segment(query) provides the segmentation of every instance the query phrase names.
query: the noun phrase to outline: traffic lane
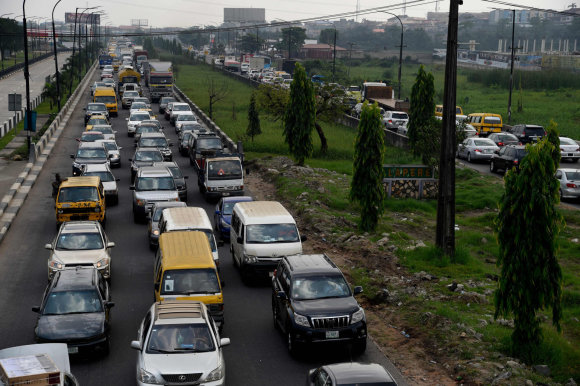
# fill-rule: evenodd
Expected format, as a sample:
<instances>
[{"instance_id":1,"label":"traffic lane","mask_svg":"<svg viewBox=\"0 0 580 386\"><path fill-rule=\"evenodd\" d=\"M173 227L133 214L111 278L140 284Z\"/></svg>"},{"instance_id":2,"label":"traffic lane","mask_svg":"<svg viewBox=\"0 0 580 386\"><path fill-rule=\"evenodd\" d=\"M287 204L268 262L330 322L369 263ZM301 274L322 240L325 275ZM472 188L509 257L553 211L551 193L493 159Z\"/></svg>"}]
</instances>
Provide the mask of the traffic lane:
<instances>
[{"instance_id":1,"label":"traffic lane","mask_svg":"<svg viewBox=\"0 0 580 386\"><path fill-rule=\"evenodd\" d=\"M504 174L503 172L496 173L492 173L490 169L490 163L481 161L482 162L468 162L464 160L457 158L457 163L466 167L470 168L479 172L482 174L495 176L499 178L503 178ZM575 209L580 210L580 200L567 200L562 202L562 204L565 208L567 206ZM560 168L579 168L578 163L562 162L560 164Z\"/></svg>"}]
</instances>

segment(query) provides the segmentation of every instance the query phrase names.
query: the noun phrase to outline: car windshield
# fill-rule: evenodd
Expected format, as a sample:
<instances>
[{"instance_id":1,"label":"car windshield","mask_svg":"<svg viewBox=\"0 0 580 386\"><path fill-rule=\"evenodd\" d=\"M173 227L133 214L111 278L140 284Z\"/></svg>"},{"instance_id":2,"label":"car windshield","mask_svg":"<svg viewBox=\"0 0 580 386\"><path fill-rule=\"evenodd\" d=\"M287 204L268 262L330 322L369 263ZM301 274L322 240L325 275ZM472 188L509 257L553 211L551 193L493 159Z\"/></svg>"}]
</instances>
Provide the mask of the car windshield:
<instances>
[{"instance_id":1,"label":"car windshield","mask_svg":"<svg viewBox=\"0 0 580 386\"><path fill-rule=\"evenodd\" d=\"M138 109L144 109L148 108L146 103L142 102L133 102L132 107L131 105L131 110Z\"/></svg>"},{"instance_id":2,"label":"car windshield","mask_svg":"<svg viewBox=\"0 0 580 386\"><path fill-rule=\"evenodd\" d=\"M99 102L107 104L112 104L116 103L116 100L115 96L95 96L95 98L94 98L96 102Z\"/></svg>"},{"instance_id":3,"label":"car windshield","mask_svg":"<svg viewBox=\"0 0 580 386\"><path fill-rule=\"evenodd\" d=\"M107 120L103 118L91 118L87 123L87 125L104 125L108 124Z\"/></svg>"},{"instance_id":4,"label":"car windshield","mask_svg":"<svg viewBox=\"0 0 580 386\"><path fill-rule=\"evenodd\" d=\"M84 202L89 201L94 202L98 202L99 200L97 189L96 187L69 187L65 188L60 188L58 195L58 203L73 202Z\"/></svg>"},{"instance_id":5,"label":"car windshield","mask_svg":"<svg viewBox=\"0 0 580 386\"><path fill-rule=\"evenodd\" d=\"M246 235L247 243L253 244L256 243L277 243L284 242L288 243L295 242L299 242L298 232L295 224L290 223L288 224L270 224L248 225L246 229Z\"/></svg>"},{"instance_id":6,"label":"car windshield","mask_svg":"<svg viewBox=\"0 0 580 386\"><path fill-rule=\"evenodd\" d=\"M510 134L500 134L502 135L497 135L495 138L499 141L503 142L508 141L512 141L516 142L517 140L518 139L514 136Z\"/></svg>"},{"instance_id":7,"label":"car windshield","mask_svg":"<svg viewBox=\"0 0 580 386\"><path fill-rule=\"evenodd\" d=\"M244 201L226 201L223 203L222 210L222 214L225 215L232 215L234 206L238 202L246 202Z\"/></svg>"},{"instance_id":8,"label":"car windshield","mask_svg":"<svg viewBox=\"0 0 580 386\"><path fill-rule=\"evenodd\" d=\"M149 114L145 113L140 113L138 114L132 114L130 117L130 121L141 121L150 119L150 118Z\"/></svg>"},{"instance_id":9,"label":"car windshield","mask_svg":"<svg viewBox=\"0 0 580 386\"><path fill-rule=\"evenodd\" d=\"M83 313L103 312L103 308L98 294L96 290L72 290L70 291L56 291L49 294L46 300L43 311L43 315L57 315Z\"/></svg>"},{"instance_id":10,"label":"car windshield","mask_svg":"<svg viewBox=\"0 0 580 386\"><path fill-rule=\"evenodd\" d=\"M200 129L206 130L201 125L197 124L184 123L181 128L183 130L181 131L185 131L202 130Z\"/></svg>"},{"instance_id":11,"label":"car windshield","mask_svg":"<svg viewBox=\"0 0 580 386\"><path fill-rule=\"evenodd\" d=\"M170 102L174 102L175 100L174 98L170 97L164 97L162 98L161 99L160 104L168 104Z\"/></svg>"},{"instance_id":12,"label":"car windshield","mask_svg":"<svg viewBox=\"0 0 580 386\"><path fill-rule=\"evenodd\" d=\"M177 121L197 121L195 117L195 116L188 114L181 114L177 116Z\"/></svg>"},{"instance_id":13,"label":"car windshield","mask_svg":"<svg viewBox=\"0 0 580 386\"><path fill-rule=\"evenodd\" d=\"M95 126L97 127L93 127L93 132L99 132L103 134L113 134L113 131L111 127L109 126Z\"/></svg>"},{"instance_id":14,"label":"car windshield","mask_svg":"<svg viewBox=\"0 0 580 386\"><path fill-rule=\"evenodd\" d=\"M220 139L218 138L205 138L201 139L198 139L197 144L197 148L200 150L218 150L222 149L222 144Z\"/></svg>"},{"instance_id":15,"label":"car windshield","mask_svg":"<svg viewBox=\"0 0 580 386\"><path fill-rule=\"evenodd\" d=\"M138 95L140 94L136 91L125 91L123 94L123 98L132 98L140 96Z\"/></svg>"},{"instance_id":16,"label":"car windshield","mask_svg":"<svg viewBox=\"0 0 580 386\"><path fill-rule=\"evenodd\" d=\"M104 248L103 240L100 234L95 232L89 233L61 233L56 245L56 250L95 250Z\"/></svg>"},{"instance_id":17,"label":"car windshield","mask_svg":"<svg viewBox=\"0 0 580 386\"><path fill-rule=\"evenodd\" d=\"M290 293L291 298L297 300L309 300L329 298L347 297L351 295L350 288L342 276L334 275L330 276L297 277L291 284Z\"/></svg>"},{"instance_id":18,"label":"car windshield","mask_svg":"<svg viewBox=\"0 0 580 386\"><path fill-rule=\"evenodd\" d=\"M347 90L347 91L354 92L360 92L360 88L357 86L349 86Z\"/></svg>"},{"instance_id":19,"label":"car windshield","mask_svg":"<svg viewBox=\"0 0 580 386\"><path fill-rule=\"evenodd\" d=\"M195 352L206 352L215 351L216 347L212 338L210 330L207 324L177 324L175 325L161 324L152 326L147 347L147 353L161 353L165 354L170 353Z\"/></svg>"},{"instance_id":20,"label":"car windshield","mask_svg":"<svg viewBox=\"0 0 580 386\"><path fill-rule=\"evenodd\" d=\"M103 104L90 104L87 106L87 110L90 111L102 111L106 110L106 106Z\"/></svg>"},{"instance_id":21,"label":"car windshield","mask_svg":"<svg viewBox=\"0 0 580 386\"><path fill-rule=\"evenodd\" d=\"M189 105L173 105L172 111L191 111Z\"/></svg>"},{"instance_id":22,"label":"car windshield","mask_svg":"<svg viewBox=\"0 0 580 386\"><path fill-rule=\"evenodd\" d=\"M172 177L139 177L136 188L137 191L146 191L169 190L175 190L174 181Z\"/></svg>"},{"instance_id":23,"label":"car windshield","mask_svg":"<svg viewBox=\"0 0 580 386\"><path fill-rule=\"evenodd\" d=\"M135 153L135 160L138 161L155 161L153 162L162 161L163 157L161 153L157 151L156 152L148 151L140 151Z\"/></svg>"},{"instance_id":24,"label":"car windshield","mask_svg":"<svg viewBox=\"0 0 580 386\"><path fill-rule=\"evenodd\" d=\"M104 135L102 133L96 132L83 132L81 136L81 141L84 142L95 142L93 141L104 139Z\"/></svg>"},{"instance_id":25,"label":"car windshield","mask_svg":"<svg viewBox=\"0 0 580 386\"><path fill-rule=\"evenodd\" d=\"M77 150L76 158L106 158L107 156L106 152L104 148L82 148Z\"/></svg>"},{"instance_id":26,"label":"car windshield","mask_svg":"<svg viewBox=\"0 0 580 386\"><path fill-rule=\"evenodd\" d=\"M566 172L566 179L570 181L579 181L580 179L580 171L574 171L572 172Z\"/></svg>"},{"instance_id":27,"label":"car windshield","mask_svg":"<svg viewBox=\"0 0 580 386\"><path fill-rule=\"evenodd\" d=\"M182 178L183 176L183 175L179 167L175 166L170 166L168 168L174 178Z\"/></svg>"},{"instance_id":28,"label":"car windshield","mask_svg":"<svg viewBox=\"0 0 580 386\"><path fill-rule=\"evenodd\" d=\"M242 171L241 164L239 160L226 160L222 161L214 161L208 163L208 180L220 180L227 179L242 178Z\"/></svg>"},{"instance_id":29,"label":"car windshield","mask_svg":"<svg viewBox=\"0 0 580 386\"><path fill-rule=\"evenodd\" d=\"M141 125L153 125L161 129L162 127L160 122L156 120L155 120L148 119L141 122Z\"/></svg>"},{"instance_id":30,"label":"car windshield","mask_svg":"<svg viewBox=\"0 0 580 386\"><path fill-rule=\"evenodd\" d=\"M184 133L181 139L182 143L187 143L192 136L192 134L191 132L188 132Z\"/></svg>"},{"instance_id":31,"label":"car windshield","mask_svg":"<svg viewBox=\"0 0 580 386\"><path fill-rule=\"evenodd\" d=\"M149 133L155 133L159 132L158 128L156 126L152 125L147 125L145 126L141 125L136 129L136 133L138 134Z\"/></svg>"},{"instance_id":32,"label":"car windshield","mask_svg":"<svg viewBox=\"0 0 580 386\"><path fill-rule=\"evenodd\" d=\"M545 134L545 132L543 128L532 127L528 127L526 128L525 129L525 134L529 136L544 136Z\"/></svg>"},{"instance_id":33,"label":"car windshield","mask_svg":"<svg viewBox=\"0 0 580 386\"><path fill-rule=\"evenodd\" d=\"M216 269L208 268L206 269L185 269L167 270L164 273L161 289L161 295L183 295L205 293L210 294L219 293L221 292L216 271Z\"/></svg>"},{"instance_id":34,"label":"car windshield","mask_svg":"<svg viewBox=\"0 0 580 386\"><path fill-rule=\"evenodd\" d=\"M96 176L100 177L101 181L104 182L111 182L115 181L115 179L112 174L111 172L105 171L96 171L92 172L87 172L83 173L83 176Z\"/></svg>"},{"instance_id":35,"label":"car windshield","mask_svg":"<svg viewBox=\"0 0 580 386\"><path fill-rule=\"evenodd\" d=\"M569 138L566 138L560 137L560 144L563 145L579 145L575 141Z\"/></svg>"},{"instance_id":36,"label":"car windshield","mask_svg":"<svg viewBox=\"0 0 580 386\"><path fill-rule=\"evenodd\" d=\"M527 151L524 147L524 149L515 149L516 151L516 157L520 159L527 155Z\"/></svg>"},{"instance_id":37,"label":"car windshield","mask_svg":"<svg viewBox=\"0 0 580 386\"><path fill-rule=\"evenodd\" d=\"M168 146L166 138L161 137L157 138L145 138L142 136L139 141L139 147L166 147Z\"/></svg>"},{"instance_id":38,"label":"car windshield","mask_svg":"<svg viewBox=\"0 0 580 386\"><path fill-rule=\"evenodd\" d=\"M104 144L106 148L107 151L116 150L118 150L118 148L115 142L105 142Z\"/></svg>"},{"instance_id":39,"label":"car windshield","mask_svg":"<svg viewBox=\"0 0 580 386\"><path fill-rule=\"evenodd\" d=\"M495 143L492 141L488 139L478 139L473 141L475 146L495 146Z\"/></svg>"}]
</instances>

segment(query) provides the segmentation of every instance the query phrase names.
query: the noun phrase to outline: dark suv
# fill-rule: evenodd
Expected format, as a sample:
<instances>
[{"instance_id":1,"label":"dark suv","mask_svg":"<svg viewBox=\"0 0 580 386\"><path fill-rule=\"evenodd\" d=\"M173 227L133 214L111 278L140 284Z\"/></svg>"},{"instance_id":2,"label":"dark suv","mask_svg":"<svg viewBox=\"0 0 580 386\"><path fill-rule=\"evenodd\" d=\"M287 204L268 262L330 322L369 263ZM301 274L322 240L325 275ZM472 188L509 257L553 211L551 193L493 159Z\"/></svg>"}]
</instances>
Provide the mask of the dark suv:
<instances>
[{"instance_id":1,"label":"dark suv","mask_svg":"<svg viewBox=\"0 0 580 386\"><path fill-rule=\"evenodd\" d=\"M35 330L35 340L39 343L67 343L69 354L87 354L93 352L108 354L110 337L110 308L115 305L111 301L109 286L98 270L92 267L84 267L79 266L56 272L45 291L41 306L31 308L39 314Z\"/></svg>"},{"instance_id":2,"label":"dark suv","mask_svg":"<svg viewBox=\"0 0 580 386\"><path fill-rule=\"evenodd\" d=\"M498 153L494 154L490 162L490 170L493 174L499 170L507 171L514 167L519 170L519 165L522 159L526 156L527 152L526 147L522 145L507 145L500 149Z\"/></svg>"},{"instance_id":3,"label":"dark suv","mask_svg":"<svg viewBox=\"0 0 580 386\"><path fill-rule=\"evenodd\" d=\"M533 125L522 124L513 126L510 130L510 133L514 134L519 140L521 144L526 144L531 142L535 142L539 141L542 137L546 135L546 131L543 127L538 125Z\"/></svg>"},{"instance_id":4,"label":"dark suv","mask_svg":"<svg viewBox=\"0 0 580 386\"><path fill-rule=\"evenodd\" d=\"M291 354L297 354L298 345L333 343L350 344L356 353L363 353L366 348L367 331L365 313L353 296L362 292L362 287L355 287L352 292L340 269L325 255L291 255L281 259L272 279L272 305L274 325L286 335L288 348Z\"/></svg>"}]
</instances>

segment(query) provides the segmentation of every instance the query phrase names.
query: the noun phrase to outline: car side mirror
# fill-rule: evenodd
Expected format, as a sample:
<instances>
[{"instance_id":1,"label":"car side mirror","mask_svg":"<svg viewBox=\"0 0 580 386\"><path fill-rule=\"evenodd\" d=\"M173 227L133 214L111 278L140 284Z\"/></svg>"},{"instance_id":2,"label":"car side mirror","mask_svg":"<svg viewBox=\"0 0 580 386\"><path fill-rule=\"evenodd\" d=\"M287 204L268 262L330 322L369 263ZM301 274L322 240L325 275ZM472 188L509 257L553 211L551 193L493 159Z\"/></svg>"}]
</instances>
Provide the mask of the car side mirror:
<instances>
[{"instance_id":1,"label":"car side mirror","mask_svg":"<svg viewBox=\"0 0 580 386\"><path fill-rule=\"evenodd\" d=\"M74 159L75 158L73 154L71 154L70 157L72 159Z\"/></svg>"},{"instance_id":2,"label":"car side mirror","mask_svg":"<svg viewBox=\"0 0 580 386\"><path fill-rule=\"evenodd\" d=\"M120 178L116 178L115 180L116 182L120 182Z\"/></svg>"},{"instance_id":3,"label":"car side mirror","mask_svg":"<svg viewBox=\"0 0 580 386\"><path fill-rule=\"evenodd\" d=\"M307 236L305 235L301 235L300 240L301 238L301 242L304 242L308 240Z\"/></svg>"},{"instance_id":4,"label":"car side mirror","mask_svg":"<svg viewBox=\"0 0 580 386\"><path fill-rule=\"evenodd\" d=\"M173 143L169 143L168 145L169 147L173 147L175 145Z\"/></svg>"},{"instance_id":5,"label":"car side mirror","mask_svg":"<svg viewBox=\"0 0 580 386\"><path fill-rule=\"evenodd\" d=\"M45 244L44 248L50 250L52 249L52 244L48 243L46 244Z\"/></svg>"},{"instance_id":6,"label":"car side mirror","mask_svg":"<svg viewBox=\"0 0 580 386\"><path fill-rule=\"evenodd\" d=\"M154 283L154 287L155 291L158 291L160 286L160 284L158 283Z\"/></svg>"},{"instance_id":7,"label":"car side mirror","mask_svg":"<svg viewBox=\"0 0 580 386\"><path fill-rule=\"evenodd\" d=\"M190 177L188 176L183 176L184 179L188 179Z\"/></svg>"},{"instance_id":8,"label":"car side mirror","mask_svg":"<svg viewBox=\"0 0 580 386\"><path fill-rule=\"evenodd\" d=\"M125 118L126 121L129 121L129 118Z\"/></svg>"},{"instance_id":9,"label":"car side mirror","mask_svg":"<svg viewBox=\"0 0 580 386\"><path fill-rule=\"evenodd\" d=\"M111 308L115 306L115 303L113 302L109 302L111 301L105 303L105 307L110 309Z\"/></svg>"},{"instance_id":10,"label":"car side mirror","mask_svg":"<svg viewBox=\"0 0 580 386\"><path fill-rule=\"evenodd\" d=\"M33 312L38 313L40 312L40 307L38 306L33 306L32 309Z\"/></svg>"},{"instance_id":11,"label":"car side mirror","mask_svg":"<svg viewBox=\"0 0 580 386\"><path fill-rule=\"evenodd\" d=\"M139 341L131 341L130 347L137 350L141 350L141 345Z\"/></svg>"},{"instance_id":12,"label":"car side mirror","mask_svg":"<svg viewBox=\"0 0 580 386\"><path fill-rule=\"evenodd\" d=\"M114 155L113 154L109 154L108 157L110 159L112 159Z\"/></svg>"},{"instance_id":13,"label":"car side mirror","mask_svg":"<svg viewBox=\"0 0 580 386\"><path fill-rule=\"evenodd\" d=\"M217 245L218 243L218 247L222 247L224 245L224 241L220 239L219 241L218 239Z\"/></svg>"},{"instance_id":14,"label":"car side mirror","mask_svg":"<svg viewBox=\"0 0 580 386\"><path fill-rule=\"evenodd\" d=\"M218 215L220 214L220 210L215 210L215 214Z\"/></svg>"},{"instance_id":15,"label":"car side mirror","mask_svg":"<svg viewBox=\"0 0 580 386\"><path fill-rule=\"evenodd\" d=\"M129 158L128 161L132 162L134 160L131 158Z\"/></svg>"},{"instance_id":16,"label":"car side mirror","mask_svg":"<svg viewBox=\"0 0 580 386\"><path fill-rule=\"evenodd\" d=\"M129 190L135 190L135 186L133 185L131 186L129 186Z\"/></svg>"},{"instance_id":17,"label":"car side mirror","mask_svg":"<svg viewBox=\"0 0 580 386\"><path fill-rule=\"evenodd\" d=\"M287 296L285 292L284 291L280 291L277 293L277 297L282 300L286 300L287 298Z\"/></svg>"},{"instance_id":18,"label":"car side mirror","mask_svg":"<svg viewBox=\"0 0 580 386\"><path fill-rule=\"evenodd\" d=\"M230 342L230 338L221 338L220 341L220 346L223 347L228 345L232 342Z\"/></svg>"},{"instance_id":19,"label":"car side mirror","mask_svg":"<svg viewBox=\"0 0 580 386\"><path fill-rule=\"evenodd\" d=\"M354 295L356 295L362 293L363 293L363 287L361 286L355 286L353 291Z\"/></svg>"},{"instance_id":20,"label":"car side mirror","mask_svg":"<svg viewBox=\"0 0 580 386\"><path fill-rule=\"evenodd\" d=\"M243 244L243 240L242 237L238 237L236 240L237 243L239 244Z\"/></svg>"},{"instance_id":21,"label":"car side mirror","mask_svg":"<svg viewBox=\"0 0 580 386\"><path fill-rule=\"evenodd\" d=\"M116 246L115 242L108 242L107 244L107 248L112 248Z\"/></svg>"}]
</instances>

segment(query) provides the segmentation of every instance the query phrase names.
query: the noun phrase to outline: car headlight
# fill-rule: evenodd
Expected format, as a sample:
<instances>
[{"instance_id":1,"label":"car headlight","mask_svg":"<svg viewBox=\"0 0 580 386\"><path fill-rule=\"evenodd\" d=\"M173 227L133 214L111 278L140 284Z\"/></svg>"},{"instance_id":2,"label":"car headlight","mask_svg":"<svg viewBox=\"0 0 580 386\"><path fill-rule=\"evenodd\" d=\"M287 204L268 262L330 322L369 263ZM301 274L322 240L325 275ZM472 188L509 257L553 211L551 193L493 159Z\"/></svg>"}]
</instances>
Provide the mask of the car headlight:
<instances>
[{"instance_id":1,"label":"car headlight","mask_svg":"<svg viewBox=\"0 0 580 386\"><path fill-rule=\"evenodd\" d=\"M100 268L105 267L109 264L109 259L110 258L106 257L100 260L96 263L96 268Z\"/></svg>"},{"instance_id":2,"label":"car headlight","mask_svg":"<svg viewBox=\"0 0 580 386\"><path fill-rule=\"evenodd\" d=\"M294 320L296 323L297 324L301 326L308 327L310 326L308 321L307 317L300 314L294 313Z\"/></svg>"},{"instance_id":3,"label":"car headlight","mask_svg":"<svg viewBox=\"0 0 580 386\"><path fill-rule=\"evenodd\" d=\"M62 269L64 268L64 264L61 262L57 260L50 260L49 263L49 267L53 269Z\"/></svg>"},{"instance_id":4,"label":"car headlight","mask_svg":"<svg viewBox=\"0 0 580 386\"><path fill-rule=\"evenodd\" d=\"M223 366L221 365L209 373L205 380L207 382L213 381L217 381L223 378L224 376Z\"/></svg>"},{"instance_id":5,"label":"car headlight","mask_svg":"<svg viewBox=\"0 0 580 386\"><path fill-rule=\"evenodd\" d=\"M160 235L159 234L159 230L157 229L153 231L152 234L156 236Z\"/></svg>"},{"instance_id":6,"label":"car headlight","mask_svg":"<svg viewBox=\"0 0 580 386\"><path fill-rule=\"evenodd\" d=\"M57 212L59 214L63 214L64 212L64 210L62 209L58 209Z\"/></svg>"},{"instance_id":7,"label":"car headlight","mask_svg":"<svg viewBox=\"0 0 580 386\"><path fill-rule=\"evenodd\" d=\"M101 212L101 210L100 206L96 206L94 209L94 212Z\"/></svg>"},{"instance_id":8,"label":"car headlight","mask_svg":"<svg viewBox=\"0 0 580 386\"><path fill-rule=\"evenodd\" d=\"M259 262L257 256L252 255L248 255L244 254L244 262L247 264L251 264Z\"/></svg>"},{"instance_id":9,"label":"car headlight","mask_svg":"<svg viewBox=\"0 0 580 386\"><path fill-rule=\"evenodd\" d=\"M119 159L120 157L120 155L116 154L112 154L112 157L110 158L115 159Z\"/></svg>"},{"instance_id":10,"label":"car headlight","mask_svg":"<svg viewBox=\"0 0 580 386\"><path fill-rule=\"evenodd\" d=\"M80 169L82 165L82 164L75 162L73 162L73 167L76 168Z\"/></svg>"},{"instance_id":11,"label":"car headlight","mask_svg":"<svg viewBox=\"0 0 580 386\"><path fill-rule=\"evenodd\" d=\"M351 320L351 324L355 324L364 319L365 315L364 310L361 308L359 308L359 310L352 314Z\"/></svg>"},{"instance_id":12,"label":"car headlight","mask_svg":"<svg viewBox=\"0 0 580 386\"><path fill-rule=\"evenodd\" d=\"M176 202L180 201L179 197L177 197L172 200L174 201L178 201Z\"/></svg>"},{"instance_id":13,"label":"car headlight","mask_svg":"<svg viewBox=\"0 0 580 386\"><path fill-rule=\"evenodd\" d=\"M143 383L150 384L162 384L162 382L158 380L156 376L142 368L139 368L139 370L137 376L138 380Z\"/></svg>"}]
</instances>

